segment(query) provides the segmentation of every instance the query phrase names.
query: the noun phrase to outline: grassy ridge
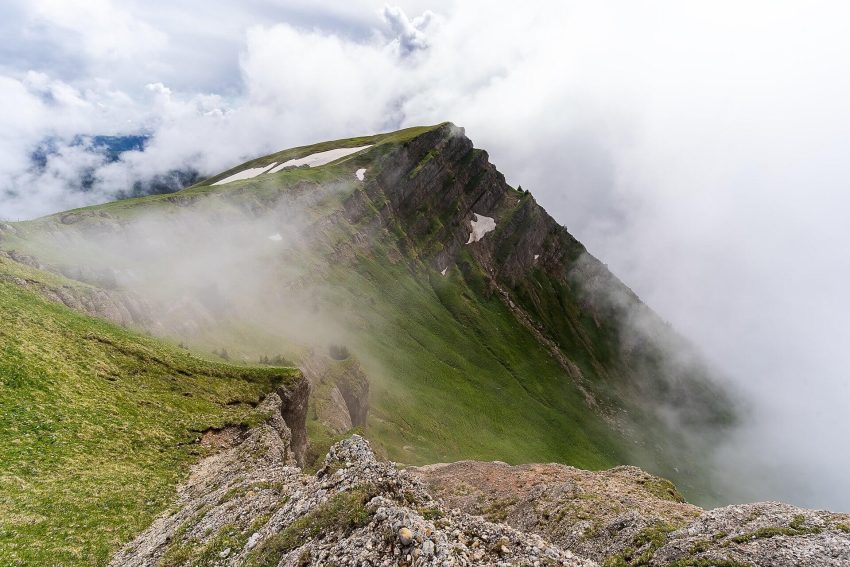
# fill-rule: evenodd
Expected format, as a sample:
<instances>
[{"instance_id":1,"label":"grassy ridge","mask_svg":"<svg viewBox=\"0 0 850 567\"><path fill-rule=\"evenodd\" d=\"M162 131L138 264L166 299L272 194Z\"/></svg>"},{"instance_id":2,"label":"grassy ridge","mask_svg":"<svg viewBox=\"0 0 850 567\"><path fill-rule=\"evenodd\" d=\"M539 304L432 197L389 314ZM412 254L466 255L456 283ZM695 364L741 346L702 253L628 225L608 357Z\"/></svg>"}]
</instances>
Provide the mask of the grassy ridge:
<instances>
[{"instance_id":1,"label":"grassy ridge","mask_svg":"<svg viewBox=\"0 0 850 567\"><path fill-rule=\"evenodd\" d=\"M148 212L153 207L163 206L163 212L168 213L169 205L184 197L190 198L208 195L237 195L247 189L254 193L264 185L276 192L281 184L291 184L301 180L322 183L337 181L339 169L333 166L342 163L358 163L379 158L395 147L442 125L414 127L382 134L322 142L288 149L248 161L204 180L175 194L157 194L114 201L65 211L30 221L13 223L25 232L31 227L38 229L42 222L61 217L69 213L97 214L103 212L119 216L126 214L130 215L141 210ZM288 169L274 174L269 174L216 186L214 183L242 170L270 165L332 149L364 146L371 145L368 149L351 156L347 156L321 167ZM353 172L350 167L345 170L349 177Z\"/></svg>"},{"instance_id":2,"label":"grassy ridge","mask_svg":"<svg viewBox=\"0 0 850 567\"><path fill-rule=\"evenodd\" d=\"M146 526L173 498L175 485L203 450L195 442L200 431L229 424L248 423L262 419L251 406L279 382L287 380L297 371L288 369L242 368L200 360L179 349L68 310L0 277L0 462L0 565L103 565L114 550ZM4 260L0 262L0 276L8 276L14 267L16 278L28 270ZM39 279L39 272L29 271L27 279Z\"/></svg>"}]
</instances>

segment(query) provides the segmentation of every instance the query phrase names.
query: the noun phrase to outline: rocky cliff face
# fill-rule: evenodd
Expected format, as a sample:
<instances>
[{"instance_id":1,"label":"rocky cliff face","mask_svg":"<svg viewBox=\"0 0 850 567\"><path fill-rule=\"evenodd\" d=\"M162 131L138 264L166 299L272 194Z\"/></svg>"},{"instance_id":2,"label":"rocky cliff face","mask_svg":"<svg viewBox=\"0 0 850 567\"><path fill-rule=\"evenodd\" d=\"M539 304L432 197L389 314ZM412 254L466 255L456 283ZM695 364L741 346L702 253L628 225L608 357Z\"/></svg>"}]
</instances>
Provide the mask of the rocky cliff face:
<instances>
[{"instance_id":1,"label":"rocky cliff face","mask_svg":"<svg viewBox=\"0 0 850 567\"><path fill-rule=\"evenodd\" d=\"M467 285L483 295L501 299L521 325L531 332L583 394L586 403L647 456L663 446L659 463L650 458L644 462L673 476L735 422L736 404L717 380L717 376L692 345L680 337L562 226L557 223L528 193L511 188L483 150L476 149L461 128L447 124L419 136L379 159L378 173L344 203L350 223L364 227L363 241L369 241L379 229L398 235L400 248L406 257L422 262L447 277L459 272ZM653 435L666 439L660 445ZM698 470L688 471L695 478Z\"/></svg>"},{"instance_id":2,"label":"rocky cliff face","mask_svg":"<svg viewBox=\"0 0 850 567\"><path fill-rule=\"evenodd\" d=\"M348 353L344 359L340 360L314 352L302 359L301 366L302 372L312 385L312 393L317 420L326 426L335 434L345 433L354 427L365 427L369 406L369 381L359 362L354 355Z\"/></svg>"},{"instance_id":3,"label":"rocky cliff face","mask_svg":"<svg viewBox=\"0 0 850 567\"><path fill-rule=\"evenodd\" d=\"M280 398L279 409L275 398L271 397L269 402L273 417L279 411L282 420L283 425L273 419L271 423L276 431L281 432L281 443L289 448L291 452L291 459L286 455L288 463L292 459L297 464L303 466L308 445L308 441L306 429L306 421L309 398L310 386L306 378L297 382L290 388L276 390L276 395Z\"/></svg>"},{"instance_id":4,"label":"rocky cliff face","mask_svg":"<svg viewBox=\"0 0 850 567\"><path fill-rule=\"evenodd\" d=\"M48 299L89 315L109 320L123 326L149 327L153 325L150 306L141 298L122 291L105 289L94 285L69 285L57 282L53 285L40 281L17 278L13 283L25 287L29 287ZM40 270L46 269L35 257L15 252L0 251L0 259L19 263ZM80 282L86 282L84 278L73 278Z\"/></svg>"},{"instance_id":5,"label":"rocky cliff face","mask_svg":"<svg viewBox=\"0 0 850 567\"><path fill-rule=\"evenodd\" d=\"M850 516L812 511L772 502L704 511L685 502L670 483L630 466L594 473L560 465L527 465L512 467L502 463L463 462L408 469L376 459L367 441L356 435L333 446L315 476L301 473L286 446L291 436L284 422L276 418L249 433L243 441L199 463L181 489L177 506L119 552L111 563L115 566L167 565L287 566L328 565L440 565L560 565L576 567L650 565L779 566L837 566L850 564ZM274 394L265 402L271 411L281 403Z\"/></svg>"}]
</instances>

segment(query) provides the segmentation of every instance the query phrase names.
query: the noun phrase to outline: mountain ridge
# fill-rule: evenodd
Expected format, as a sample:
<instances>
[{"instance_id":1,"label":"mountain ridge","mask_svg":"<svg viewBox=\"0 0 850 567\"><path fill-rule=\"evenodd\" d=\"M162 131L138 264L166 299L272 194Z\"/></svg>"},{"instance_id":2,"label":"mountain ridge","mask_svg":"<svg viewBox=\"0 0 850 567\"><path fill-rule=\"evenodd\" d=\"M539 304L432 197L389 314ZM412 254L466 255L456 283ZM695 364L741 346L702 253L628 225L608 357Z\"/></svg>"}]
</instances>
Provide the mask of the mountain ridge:
<instances>
[{"instance_id":1,"label":"mountain ridge","mask_svg":"<svg viewBox=\"0 0 850 567\"><path fill-rule=\"evenodd\" d=\"M511 560L612 564L734 565L799 560L793 546L804 543L808 559L843 558L846 517L765 504L704 513L680 500L712 502L719 496L704 468L713 445L734 426L737 410L732 397L693 346L679 336L526 192L513 188L459 127L446 124L299 147L251 160L175 194L149 196L59 213L29 222L0 224L0 292L27 293L26 321L34 322L48 300L58 322L74 309L160 338L151 340L91 318L103 333L127 333L171 356L202 361L173 368L179 381L204 380L207 362L223 375L287 378L287 388L252 385L250 403L210 398L226 411L258 406L238 424L217 421L193 443L209 443L207 458L183 460L208 476L183 478L176 508L145 511L159 518L112 561L218 564L319 564L375 556L385 563L432 564L438 557L466 564L500 564ZM369 147L317 167L275 167L328 149ZM623 490L636 499L637 513L621 510ZM74 556L86 563L103 564L104 542L95 555ZM460 471L464 486L447 484L446 471ZM213 185L249 168L259 175ZM546 461L606 472L585 472L563 465L508 465ZM114 376L132 388L138 369ZM421 466L399 476L392 461ZM188 418L204 420L210 416L191 406ZM302 368L251 367L258 361ZM452 544L451 524L466 538ZM175 475L157 490L176 490ZM623 464L638 464L661 477L650 475ZM526 484L513 486L509 478L524 475ZM0 331L3 349L15 345ZM523 486L540 486L530 499ZM718 538L717 526L735 527Z\"/></svg>"},{"instance_id":2,"label":"mountain ridge","mask_svg":"<svg viewBox=\"0 0 850 567\"><path fill-rule=\"evenodd\" d=\"M431 335L450 327L455 337L424 348L441 354L428 362L460 369L459 334L467 334L463 357L486 358L468 368L487 377L497 371L538 408L550 407L549 412L601 416L608 425L569 426L573 434L598 430L570 452L623 434L647 447L651 444L634 433L648 424L634 423L622 412L625 400L643 400L629 409L655 420L651 406L662 393L672 400L667 407L679 412L694 391L704 395L686 413L696 417L709 404L720 428L732 420L731 402L704 375L691 381L687 371L662 369L654 359L668 355L653 345L656 338L630 324L629 318L642 317L664 341L680 340L683 352L691 348L667 330L639 299L525 192L516 191L455 124L445 123L384 134L299 147L254 159L173 195L144 197L66 212L14 226L19 235L0 236L0 248L20 249L48 267L74 279L81 279L144 308L126 311L138 313L182 313L184 327L177 328L157 317L132 323L148 331L194 343L197 332L186 327L214 328L222 317L199 304L210 290L199 287L188 309L175 311L175 296L158 312L150 295L134 293L126 272L147 270L161 260L145 249L147 265L124 262L125 249L104 247L103 239L121 240L130 251L134 240L167 237L169 247L191 237L167 223L198 223L201 233L228 230L229 223L265 224L283 240L289 258L305 267L294 277L280 278L286 289L309 288L303 299L315 303L319 292L337 296L325 303L382 302L377 287L406 282L394 306L375 321L367 307L354 307L343 311L349 320L328 322L348 341L366 323L394 329L407 327L403 302L417 300L428 317L409 330L411 344L398 347L409 355L431 342ZM292 168L222 185L212 185L236 172L261 167L337 147L365 146L369 148L325 166ZM378 443L399 460L418 462L476 455L460 452L422 456L400 454L397 445L409 446L409 441ZM381 351L379 364L373 364L379 345L364 346L366 371L374 377L394 354ZM599 467L625 460L612 445L601 459L587 451L579 464ZM535 344L541 362L526 371L513 344ZM476 214L495 220L493 229L469 243ZM201 244L161 263L168 269L188 255L206 253ZM265 270L262 264L281 260L259 256L242 265L245 270ZM564 459L555 453L530 452L518 460ZM563 406L565 397L574 398L573 388L589 411ZM356 273L360 279L348 298L327 287L352 285ZM263 280L256 291L272 303L274 290ZM447 435L420 421L415 428L444 439ZM504 417L495 412L486 429L503 429ZM158 224L154 230L132 232L152 217ZM290 304L267 310L284 314L300 309ZM562 426L534 425L532 430L563 431L566 423ZM681 383L689 380L705 390L682 391ZM546 387L528 378L528 374L549 376ZM517 459L501 449L488 453L494 458ZM675 380L652 382L656 374L676 374ZM387 415L395 428L410 416ZM500 321L501 331L486 333L491 319ZM418 371L417 386L430 381L431 374ZM230 249L222 254L225 258L253 253ZM652 422L659 432L653 443L665 438L663 424ZM398 388L386 386L384 394L397 397ZM410 372L406 364L393 363L398 372ZM456 390L457 378L441 386ZM353 173L366 169L362 183ZM520 328L505 336L504 326ZM420 435L406 425L407 437ZM675 477L672 466L659 471ZM213 270L209 279L227 277ZM232 290L222 293L232 303ZM239 309L257 310L243 302ZM419 411L408 402L407 413ZM566 375L573 386L561 382Z\"/></svg>"}]
</instances>

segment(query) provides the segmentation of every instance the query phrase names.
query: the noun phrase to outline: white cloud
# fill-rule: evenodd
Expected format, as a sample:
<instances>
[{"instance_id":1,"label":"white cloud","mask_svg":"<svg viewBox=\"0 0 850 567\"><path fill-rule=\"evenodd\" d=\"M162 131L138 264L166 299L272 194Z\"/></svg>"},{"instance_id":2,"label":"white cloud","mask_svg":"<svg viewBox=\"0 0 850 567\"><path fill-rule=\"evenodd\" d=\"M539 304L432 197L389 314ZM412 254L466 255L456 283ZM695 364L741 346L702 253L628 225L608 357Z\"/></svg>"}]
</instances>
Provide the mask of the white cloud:
<instances>
[{"instance_id":1,"label":"white cloud","mask_svg":"<svg viewBox=\"0 0 850 567\"><path fill-rule=\"evenodd\" d=\"M167 98L169 98L172 93L172 90L164 85L162 82L158 82L154 83L150 83L144 86L147 90L157 95L161 95Z\"/></svg>"},{"instance_id":2,"label":"white cloud","mask_svg":"<svg viewBox=\"0 0 850 567\"><path fill-rule=\"evenodd\" d=\"M168 39L167 35L129 11L121 8L111 0L86 0L82 2L69 2L62 0L37 0L32 3L32 25L45 27L60 33L64 32L69 34L67 39L75 45L81 46L90 61L99 64L143 63L147 57L166 47Z\"/></svg>"},{"instance_id":3,"label":"white cloud","mask_svg":"<svg viewBox=\"0 0 850 567\"><path fill-rule=\"evenodd\" d=\"M401 55L408 55L416 51L426 49L429 44L425 30L435 18L434 12L427 11L411 20L400 7L386 5L380 13L383 19L389 27L394 36L393 41L399 46Z\"/></svg>"}]
</instances>

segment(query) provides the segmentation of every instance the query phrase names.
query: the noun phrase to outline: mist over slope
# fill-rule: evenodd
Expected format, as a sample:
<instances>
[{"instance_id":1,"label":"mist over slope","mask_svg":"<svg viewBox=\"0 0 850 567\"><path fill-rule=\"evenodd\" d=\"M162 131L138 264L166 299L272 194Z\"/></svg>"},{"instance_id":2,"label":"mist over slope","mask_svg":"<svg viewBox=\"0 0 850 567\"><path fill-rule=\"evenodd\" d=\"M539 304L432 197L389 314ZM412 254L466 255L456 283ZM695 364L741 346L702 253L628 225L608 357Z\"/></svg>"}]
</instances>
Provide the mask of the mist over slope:
<instances>
[{"instance_id":1,"label":"mist over slope","mask_svg":"<svg viewBox=\"0 0 850 567\"><path fill-rule=\"evenodd\" d=\"M721 498L705 465L714 443L735 423L735 406L696 351L666 325L524 191L513 188L456 125L441 125L295 148L254 160L181 192L116 202L1 227L0 247L30 256L41 266L108 291L108 300L88 307L122 322L230 359L256 361L270 356L299 362L322 361L313 386L328 398L312 400L308 423L314 445L328 444L343 431L322 417L334 403L354 427L351 408L339 405L347 384L339 381L339 363L358 365L368 381L368 416L361 426L382 455L415 464L471 458L514 462L555 461L596 469L630 461L675 480L688 496L707 503ZM364 148L326 165L276 168L282 164L339 148ZM216 185L248 169L262 174Z\"/></svg>"},{"instance_id":2,"label":"mist over slope","mask_svg":"<svg viewBox=\"0 0 850 567\"><path fill-rule=\"evenodd\" d=\"M255 424L267 418L254 407L270 390L286 391L299 381L299 373L293 368L239 367L196 357L182 349L71 310L60 303L78 301L80 306L97 302L102 293L95 288L32 268L0 253L0 487L0 565L103 565L122 543L144 528L172 502L174 488L190 465L211 451L208 443L200 443L200 437L210 430Z\"/></svg>"}]
</instances>

